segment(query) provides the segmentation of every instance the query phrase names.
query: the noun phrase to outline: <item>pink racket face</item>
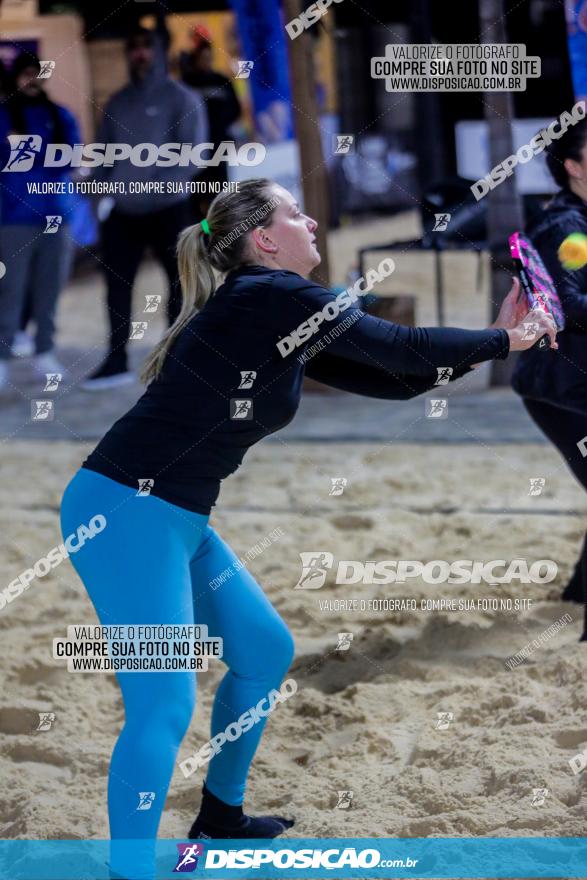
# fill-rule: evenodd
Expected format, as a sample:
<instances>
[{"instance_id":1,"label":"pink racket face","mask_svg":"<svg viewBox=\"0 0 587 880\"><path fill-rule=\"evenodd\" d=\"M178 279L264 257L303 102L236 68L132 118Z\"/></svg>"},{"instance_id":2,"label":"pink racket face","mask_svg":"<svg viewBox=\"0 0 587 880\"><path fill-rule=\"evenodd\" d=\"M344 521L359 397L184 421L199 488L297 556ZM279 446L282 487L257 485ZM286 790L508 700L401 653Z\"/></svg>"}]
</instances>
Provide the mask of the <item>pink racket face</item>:
<instances>
[{"instance_id":1,"label":"pink racket face","mask_svg":"<svg viewBox=\"0 0 587 880\"><path fill-rule=\"evenodd\" d=\"M512 257L516 261L520 274L520 279L528 300L530 308L541 308L548 312L552 315L558 330L563 330L565 323L564 315L560 300L553 281L536 250L528 239L517 231L508 238Z\"/></svg>"}]
</instances>

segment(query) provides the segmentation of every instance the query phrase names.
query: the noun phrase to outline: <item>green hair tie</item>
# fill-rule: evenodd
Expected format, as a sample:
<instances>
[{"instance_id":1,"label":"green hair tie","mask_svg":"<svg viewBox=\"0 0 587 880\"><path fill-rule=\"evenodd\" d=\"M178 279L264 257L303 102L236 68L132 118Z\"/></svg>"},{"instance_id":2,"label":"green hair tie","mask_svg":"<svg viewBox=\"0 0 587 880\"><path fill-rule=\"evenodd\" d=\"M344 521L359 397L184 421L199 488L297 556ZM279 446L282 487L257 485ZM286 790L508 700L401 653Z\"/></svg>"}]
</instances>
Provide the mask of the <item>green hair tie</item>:
<instances>
[{"instance_id":1,"label":"green hair tie","mask_svg":"<svg viewBox=\"0 0 587 880\"><path fill-rule=\"evenodd\" d=\"M202 229L205 234L210 235L210 230L209 225L207 219L203 219L200 224Z\"/></svg>"}]
</instances>

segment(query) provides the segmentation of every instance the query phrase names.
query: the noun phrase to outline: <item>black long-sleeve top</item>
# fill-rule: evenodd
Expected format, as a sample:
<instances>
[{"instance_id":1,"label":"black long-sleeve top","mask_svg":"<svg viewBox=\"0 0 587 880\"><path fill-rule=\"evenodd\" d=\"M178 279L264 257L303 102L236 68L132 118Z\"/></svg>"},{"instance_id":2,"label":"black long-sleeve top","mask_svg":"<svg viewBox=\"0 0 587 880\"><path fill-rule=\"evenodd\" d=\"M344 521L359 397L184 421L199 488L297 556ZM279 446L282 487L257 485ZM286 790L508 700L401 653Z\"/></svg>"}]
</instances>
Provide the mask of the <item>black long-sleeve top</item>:
<instances>
[{"instance_id":1,"label":"black long-sleeve top","mask_svg":"<svg viewBox=\"0 0 587 880\"><path fill-rule=\"evenodd\" d=\"M587 236L587 203L569 190L565 189L557 193L544 212L530 224L527 231L555 284L565 316L565 329L557 335L558 350L529 349L520 355L512 379L513 388L522 396L545 402L587 415L587 266L574 270L564 269L558 256L558 249L568 234L579 232Z\"/></svg>"},{"instance_id":2,"label":"black long-sleeve top","mask_svg":"<svg viewBox=\"0 0 587 880\"><path fill-rule=\"evenodd\" d=\"M221 481L238 468L248 448L291 422L299 405L304 373L333 386L364 395L403 400L434 388L440 367L451 367L453 379L480 362L509 354L509 336L503 329L473 331L450 328L407 328L368 315L347 300L337 311L336 295L293 272L250 265L231 273L204 307L179 334L169 352L161 372L130 411L114 424L83 465L129 486L138 487L139 478L155 480L150 493L187 509L208 515L218 495ZM327 306L327 314L312 335L294 349L282 340Z\"/></svg>"}]
</instances>

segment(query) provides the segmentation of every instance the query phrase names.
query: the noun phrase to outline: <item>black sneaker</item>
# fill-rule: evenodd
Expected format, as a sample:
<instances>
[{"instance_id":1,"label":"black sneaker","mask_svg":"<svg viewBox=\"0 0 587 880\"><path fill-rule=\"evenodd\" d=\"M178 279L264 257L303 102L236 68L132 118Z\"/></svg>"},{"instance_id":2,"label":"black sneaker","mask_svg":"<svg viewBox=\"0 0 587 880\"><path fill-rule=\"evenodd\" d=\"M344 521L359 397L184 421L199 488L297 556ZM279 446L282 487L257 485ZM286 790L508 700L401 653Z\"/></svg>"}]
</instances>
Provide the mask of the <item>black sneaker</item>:
<instances>
[{"instance_id":1,"label":"black sneaker","mask_svg":"<svg viewBox=\"0 0 587 880\"><path fill-rule=\"evenodd\" d=\"M200 811L188 834L189 840L208 839L272 839L280 835L294 825L294 821L282 817L270 816L263 816L251 817L243 813L242 806L230 805L222 801L210 792L204 783Z\"/></svg>"},{"instance_id":2,"label":"black sneaker","mask_svg":"<svg viewBox=\"0 0 587 880\"><path fill-rule=\"evenodd\" d=\"M131 384L135 381L135 377L133 373L128 370L126 356L110 353L101 365L86 379L80 385L81 389L88 391L100 391Z\"/></svg>"}]
</instances>

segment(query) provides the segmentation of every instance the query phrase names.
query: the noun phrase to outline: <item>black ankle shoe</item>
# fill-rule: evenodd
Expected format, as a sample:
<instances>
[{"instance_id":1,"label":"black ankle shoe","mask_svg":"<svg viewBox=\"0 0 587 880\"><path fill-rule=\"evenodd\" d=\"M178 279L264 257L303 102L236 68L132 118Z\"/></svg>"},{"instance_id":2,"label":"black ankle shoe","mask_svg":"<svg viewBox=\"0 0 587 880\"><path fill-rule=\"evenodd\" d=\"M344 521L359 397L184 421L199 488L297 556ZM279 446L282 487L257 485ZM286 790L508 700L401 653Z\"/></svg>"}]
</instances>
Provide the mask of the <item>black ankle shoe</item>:
<instances>
[{"instance_id":1,"label":"black ankle shoe","mask_svg":"<svg viewBox=\"0 0 587 880\"><path fill-rule=\"evenodd\" d=\"M294 825L294 821L281 817L269 816L251 817L244 814L241 806L228 805L210 792L204 784L202 802L198 816L192 825L188 834L188 839L192 840L203 839L272 839L283 833Z\"/></svg>"}]
</instances>

